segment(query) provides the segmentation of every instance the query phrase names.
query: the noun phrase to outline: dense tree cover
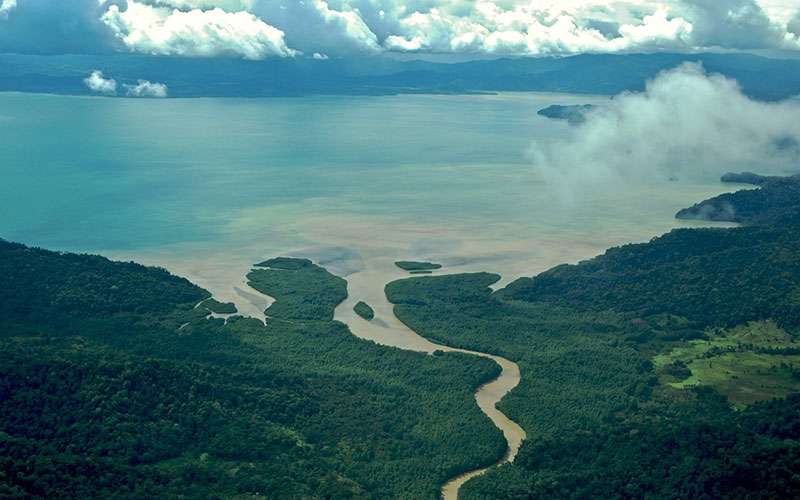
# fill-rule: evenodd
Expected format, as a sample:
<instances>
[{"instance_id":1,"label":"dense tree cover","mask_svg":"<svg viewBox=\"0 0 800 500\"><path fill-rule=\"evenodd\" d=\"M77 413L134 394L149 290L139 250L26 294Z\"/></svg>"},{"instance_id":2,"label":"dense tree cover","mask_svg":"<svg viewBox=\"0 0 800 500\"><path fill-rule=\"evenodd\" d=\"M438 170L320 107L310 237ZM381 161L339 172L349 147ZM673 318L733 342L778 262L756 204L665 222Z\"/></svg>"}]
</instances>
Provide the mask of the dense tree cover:
<instances>
[{"instance_id":1,"label":"dense tree cover","mask_svg":"<svg viewBox=\"0 0 800 500\"><path fill-rule=\"evenodd\" d=\"M800 325L800 225L777 225L773 226L726 229L687 229L675 230L646 244L629 245L608 250L604 255L577 265L562 265L529 279L521 279L508 286L501 294L508 299L561 305L583 309L598 310L609 309L644 316L669 313L685 317L699 325L732 325L751 320L773 318L783 325Z\"/></svg>"},{"instance_id":2,"label":"dense tree cover","mask_svg":"<svg viewBox=\"0 0 800 500\"><path fill-rule=\"evenodd\" d=\"M534 443L523 451L512 466L470 483L464 491L465 498L517 498L521 496L544 498L797 498L800 493L800 476L797 472L800 461L800 430L797 419L800 414L800 399L796 396L766 404L760 403L740 413L730 410L726 402L709 392L699 391L695 400L681 404L652 403L635 414L619 414L610 416L589 431L557 439L546 439Z\"/></svg>"},{"instance_id":3,"label":"dense tree cover","mask_svg":"<svg viewBox=\"0 0 800 500\"><path fill-rule=\"evenodd\" d=\"M728 183L736 183L757 185L759 186L777 179L779 177L761 175L751 172L745 172L734 173L733 171L722 175L720 181Z\"/></svg>"},{"instance_id":4,"label":"dense tree cover","mask_svg":"<svg viewBox=\"0 0 800 500\"><path fill-rule=\"evenodd\" d=\"M3 285L0 289L0 305L4 313L0 316L0 332L7 333L10 326L28 322L39 325L58 325L58 332L70 332L74 322L83 323L89 318L100 319L115 315L165 314L184 304L194 305L211 295L207 292L184 279L173 276L164 270L131 263L112 262L104 257L51 252L0 240L2 255L0 259L0 275Z\"/></svg>"},{"instance_id":5,"label":"dense tree cover","mask_svg":"<svg viewBox=\"0 0 800 500\"><path fill-rule=\"evenodd\" d=\"M707 329L773 319L796 337L800 323L800 232L791 215L800 204L800 197L787 194L792 189L791 180L781 183L768 182L758 192L760 211L741 219L752 225L742 228L677 230L648 243L612 249L602 256L573 266L560 266L533 278L524 278L493 294L489 286L499 277L487 273L405 279L387 285L386 292L400 319L424 336L451 345L500 354L519 362L522 383L500 403L500 408L529 432L516 461L470 481L462 490L463 498L642 498L792 497L800 494L800 452L799 397L760 403L740 412L717 393L705 387L678 389L662 384L660 378L686 376L687 366L674 365L657 371L652 357L706 336ZM796 354L781 348L780 354L797 366Z\"/></svg>"},{"instance_id":6,"label":"dense tree cover","mask_svg":"<svg viewBox=\"0 0 800 500\"><path fill-rule=\"evenodd\" d=\"M514 465L504 466L468 483L462 491L463 498L661 497L780 496L799 491L800 483L793 472L800 467L800 428L795 421L782 424L781 439L767 439L757 433L741 430L746 418L725 401L702 389L681 391L660 386L650 356L664 346L681 345L685 322L671 317L635 318L612 311L582 311L556 305L509 301L487 288L497 277L490 275L463 275L459 276L414 278L393 283L386 289L399 317L413 328L436 341L498 353L518 361L523 378L520 386L501 402L500 408L529 432ZM770 412L761 410L759 420L746 416L755 426L772 429ZM791 408L779 407L785 417L800 410L800 402L793 398ZM672 327L679 331L670 337Z\"/></svg>"},{"instance_id":7,"label":"dense tree cover","mask_svg":"<svg viewBox=\"0 0 800 500\"><path fill-rule=\"evenodd\" d=\"M727 175L722 178L729 182L740 182L744 181L762 186L758 189L751 189L728 193L706 200L678 212L676 216L680 219L694 219L736 222L746 224L774 224L779 222L794 223L800 222L800 207L797 202L800 197L800 175L789 177L766 177L748 173L735 175Z\"/></svg>"},{"instance_id":8,"label":"dense tree cover","mask_svg":"<svg viewBox=\"0 0 800 500\"><path fill-rule=\"evenodd\" d=\"M344 325L330 320L330 305L341 299L342 281L312 264L258 270L255 279L272 295L291 304L265 327L260 321L233 316L228 322L208 318L199 304L209 293L164 271L95 257L55 253L0 241L1 291L0 317L0 496L25 498L176 497L203 498L260 495L272 498L437 498L440 483L460 472L492 462L504 452L504 439L474 404L473 389L497 375L499 368L489 361L464 355L431 356L381 347L354 337ZM304 292L320 305L318 318L309 318L297 311L305 307Z\"/></svg>"},{"instance_id":9,"label":"dense tree cover","mask_svg":"<svg viewBox=\"0 0 800 500\"><path fill-rule=\"evenodd\" d=\"M233 314L238 313L234 303L223 303L213 298L209 298L199 304L199 307L205 308L207 310L212 313L221 314Z\"/></svg>"},{"instance_id":10,"label":"dense tree cover","mask_svg":"<svg viewBox=\"0 0 800 500\"><path fill-rule=\"evenodd\" d=\"M602 414L636 405L636 395L648 393L656 382L648 357L619 340L615 333L625 329L628 323L618 315L607 313L595 315L564 309L504 301L488 287L500 277L487 273L404 279L389 284L386 289L389 300L394 303L397 316L416 331L436 342L501 355L518 363L523 377L520 385L501 402L500 406L507 415L522 425L532 439L563 433L584 431L595 425Z\"/></svg>"},{"instance_id":11,"label":"dense tree cover","mask_svg":"<svg viewBox=\"0 0 800 500\"><path fill-rule=\"evenodd\" d=\"M333 320L335 307L347 297L347 284L345 280L333 275L323 268L313 265L309 260L284 258L279 261L275 260L260 264L261 267L271 267L272 269L254 269L247 276L249 286L275 298L276 302L265 311L269 317L287 320Z\"/></svg>"}]
</instances>

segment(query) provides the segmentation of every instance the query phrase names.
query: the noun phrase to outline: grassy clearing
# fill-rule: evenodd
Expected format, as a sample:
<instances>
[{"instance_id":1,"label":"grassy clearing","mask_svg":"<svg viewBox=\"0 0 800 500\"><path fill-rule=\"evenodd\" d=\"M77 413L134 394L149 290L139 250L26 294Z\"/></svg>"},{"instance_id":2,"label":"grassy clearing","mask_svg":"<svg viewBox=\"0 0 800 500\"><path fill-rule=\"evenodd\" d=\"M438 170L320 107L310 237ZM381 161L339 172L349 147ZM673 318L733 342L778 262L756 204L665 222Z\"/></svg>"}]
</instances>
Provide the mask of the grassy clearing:
<instances>
[{"instance_id":1,"label":"grassy clearing","mask_svg":"<svg viewBox=\"0 0 800 500\"><path fill-rule=\"evenodd\" d=\"M800 343L785 331L770 321L748 323L731 329L715 329L707 332L708 340L692 340L688 345L676 348L665 354L655 356L653 362L658 369L662 383L680 389L702 385L711 386L725 396L736 406L741 408L759 401L786 396L800 389Z\"/></svg>"}]
</instances>

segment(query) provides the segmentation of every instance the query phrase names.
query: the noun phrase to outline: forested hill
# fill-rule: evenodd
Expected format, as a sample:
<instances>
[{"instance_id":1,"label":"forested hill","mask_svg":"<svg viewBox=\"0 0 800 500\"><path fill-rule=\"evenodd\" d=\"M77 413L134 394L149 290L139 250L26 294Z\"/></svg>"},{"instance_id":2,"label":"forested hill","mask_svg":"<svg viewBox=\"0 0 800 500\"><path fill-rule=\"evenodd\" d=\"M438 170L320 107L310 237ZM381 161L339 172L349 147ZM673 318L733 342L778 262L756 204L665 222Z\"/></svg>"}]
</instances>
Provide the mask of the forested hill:
<instances>
[{"instance_id":1,"label":"forested hill","mask_svg":"<svg viewBox=\"0 0 800 500\"><path fill-rule=\"evenodd\" d=\"M699 203L678 212L676 218L733 222L752 225L800 224L800 175L789 177L768 177L745 173L741 174L726 174L722 179L727 182L744 182L760 186L760 189L747 189L721 195Z\"/></svg>"},{"instance_id":2,"label":"forested hill","mask_svg":"<svg viewBox=\"0 0 800 500\"><path fill-rule=\"evenodd\" d=\"M767 180L759 189L747 189L713 198L678 213L678 217L695 217L744 223L746 227L730 229L685 229L675 230L646 244L628 245L608 250L604 255L577 265L562 265L531 279L519 279L501 293L509 299L550 303L595 310L611 309L642 315L669 313L688 318L700 327L715 325L728 326L751 320L775 319L781 325L800 326L800 176Z\"/></svg>"},{"instance_id":3,"label":"forested hill","mask_svg":"<svg viewBox=\"0 0 800 500\"><path fill-rule=\"evenodd\" d=\"M293 269L257 269L249 276L256 286L277 297L269 324L234 316L228 321L207 318L208 308L194 307L210 293L163 270L91 256L50 252L0 240L0 497L5 498L338 498L438 498L440 484L455 474L493 462L504 453L505 440L474 404L473 389L497 375L498 367L487 360L461 355L431 356L385 348L357 339L341 324L331 320L333 307L346 295L344 281L312 263L297 262Z\"/></svg>"},{"instance_id":4,"label":"forested hill","mask_svg":"<svg viewBox=\"0 0 800 500\"><path fill-rule=\"evenodd\" d=\"M212 59L153 56L129 54L97 55L57 55L47 56L0 54L0 91L13 91L84 95L92 93L83 81L93 70L100 69L120 84L135 85L140 78L167 85L171 97L246 97L314 95L380 95L410 93L451 93L529 91L613 95L626 91L643 91L646 83L661 72L688 62L702 64L710 73L719 73L737 81L745 94L760 100L782 100L800 93L800 61L789 59L781 60L746 54L722 53L658 53L645 54L583 54L566 57L525 57L477 60L456 63L419 60L400 60L389 57L332 58L328 60L269 58L262 61L216 58Z\"/></svg>"},{"instance_id":5,"label":"forested hill","mask_svg":"<svg viewBox=\"0 0 800 500\"><path fill-rule=\"evenodd\" d=\"M422 335L458 346L501 354L518 362L523 377L520 386L501 402L501 410L523 426L529 435L515 462L470 481L462 490L462 498L797 498L800 494L800 298L800 233L795 215L800 204L795 179L768 179L759 190L722 196L747 226L727 229L679 229L645 244L626 245L580 264L559 266L535 277L521 279L494 293L489 288L494 276L481 274L406 279L389 284L386 291L399 317Z\"/></svg>"}]
</instances>

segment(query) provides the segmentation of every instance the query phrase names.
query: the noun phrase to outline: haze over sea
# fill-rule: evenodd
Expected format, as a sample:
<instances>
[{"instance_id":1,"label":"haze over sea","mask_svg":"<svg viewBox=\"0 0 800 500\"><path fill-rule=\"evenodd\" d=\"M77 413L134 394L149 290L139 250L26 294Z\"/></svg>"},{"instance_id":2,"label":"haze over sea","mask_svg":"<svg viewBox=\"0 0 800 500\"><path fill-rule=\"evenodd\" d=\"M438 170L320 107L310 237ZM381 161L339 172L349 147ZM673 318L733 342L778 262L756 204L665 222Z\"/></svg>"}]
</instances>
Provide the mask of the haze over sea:
<instances>
[{"instance_id":1,"label":"haze over sea","mask_svg":"<svg viewBox=\"0 0 800 500\"><path fill-rule=\"evenodd\" d=\"M98 253L165 267L206 287L222 299L235 300L245 312L257 311L263 304L242 305L241 283L250 264L273 255L308 256L349 278L353 298L376 298L388 280L401 275L391 264L396 259L424 259L444 263L448 272L484 270L502 273L505 282L521 275L531 275L557 264L590 257L610 246L648 239L676 227L674 211L727 189L714 178L653 182L630 189L588 191L565 206L525 156L532 143L557 139L570 125L536 116L536 110L551 104L600 103L606 98L547 94L514 94L457 96L405 95L393 97L305 97L299 98L134 100L0 93L0 162L4 176L0 189L0 238L55 249Z\"/></svg>"}]
</instances>

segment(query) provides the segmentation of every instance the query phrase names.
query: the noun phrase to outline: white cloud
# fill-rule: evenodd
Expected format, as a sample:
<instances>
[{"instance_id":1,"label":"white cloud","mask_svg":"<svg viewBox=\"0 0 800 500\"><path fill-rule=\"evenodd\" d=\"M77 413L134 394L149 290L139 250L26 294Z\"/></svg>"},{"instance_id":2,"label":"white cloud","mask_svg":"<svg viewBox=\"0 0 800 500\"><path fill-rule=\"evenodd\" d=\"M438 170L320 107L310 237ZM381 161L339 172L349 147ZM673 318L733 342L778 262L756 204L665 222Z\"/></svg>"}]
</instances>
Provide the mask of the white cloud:
<instances>
[{"instance_id":1,"label":"white cloud","mask_svg":"<svg viewBox=\"0 0 800 500\"><path fill-rule=\"evenodd\" d=\"M111 78L105 78L103 74L100 70L94 70L89 76L84 79L85 85L93 92L106 95L116 95L117 89L117 82Z\"/></svg>"},{"instance_id":2,"label":"white cloud","mask_svg":"<svg viewBox=\"0 0 800 500\"><path fill-rule=\"evenodd\" d=\"M345 0L254 0L251 11L274 26L283 30L286 34L287 44L306 53L320 52L330 55L342 55L356 53L374 53L382 50L376 35L365 21L360 10L352 2Z\"/></svg>"},{"instance_id":3,"label":"white cloud","mask_svg":"<svg viewBox=\"0 0 800 500\"><path fill-rule=\"evenodd\" d=\"M2 0L0 3L0 19L4 19L7 18L9 12L14 9L17 5L17 0Z\"/></svg>"},{"instance_id":4,"label":"white cloud","mask_svg":"<svg viewBox=\"0 0 800 500\"><path fill-rule=\"evenodd\" d=\"M126 95L130 97L144 97L163 98L168 96L168 86L162 83L152 82L147 80L139 79L135 85L127 84L123 84ZM93 92L100 94L111 96L117 95L118 84L116 80L105 76L101 70L93 70L89 76L84 79L85 85Z\"/></svg>"},{"instance_id":5,"label":"white cloud","mask_svg":"<svg viewBox=\"0 0 800 500\"><path fill-rule=\"evenodd\" d=\"M693 45L704 47L722 47L732 49L748 49L775 48L781 46L786 30L777 23L772 21L755 0L683 0L685 10L694 27Z\"/></svg>"},{"instance_id":6,"label":"white cloud","mask_svg":"<svg viewBox=\"0 0 800 500\"><path fill-rule=\"evenodd\" d=\"M526 55L579 53L584 52L632 52L659 49L682 50L700 50L712 48L743 49L800 49L800 37L787 28L796 12L797 6L788 7L784 0L541 0L500 1L496 0L452 1L436 0L409 2L370 0L342 0L361 5L369 26L378 34L383 46L389 50L412 51L503 53ZM373 5L373 10L366 10L365 5ZM377 8L383 15L374 14Z\"/></svg>"},{"instance_id":7,"label":"white cloud","mask_svg":"<svg viewBox=\"0 0 800 500\"><path fill-rule=\"evenodd\" d=\"M156 83L145 80L138 80L137 85L123 85L126 89L126 94L131 97L141 97L164 98L168 96L168 86L162 83Z\"/></svg>"},{"instance_id":8,"label":"white cloud","mask_svg":"<svg viewBox=\"0 0 800 500\"><path fill-rule=\"evenodd\" d=\"M112 4L102 17L103 21L131 51L159 55L198 56L238 56L249 59L260 59L270 56L290 57L298 53L285 45L283 32L248 12L227 12L219 8L208 10L194 9L185 11L153 6L130 0L125 11Z\"/></svg>"},{"instance_id":9,"label":"white cloud","mask_svg":"<svg viewBox=\"0 0 800 500\"><path fill-rule=\"evenodd\" d=\"M792 0L757 0L757 2L762 9L772 21L781 24L786 24L790 19L796 15L800 7Z\"/></svg>"},{"instance_id":10,"label":"white cloud","mask_svg":"<svg viewBox=\"0 0 800 500\"><path fill-rule=\"evenodd\" d=\"M321 0L313 0L314 6L328 25L331 25L342 31L349 39L353 40L362 47L369 50L378 50L378 45L376 36L365 23L358 12L353 10L345 10L341 11L330 8L328 2Z\"/></svg>"},{"instance_id":11,"label":"white cloud","mask_svg":"<svg viewBox=\"0 0 800 500\"><path fill-rule=\"evenodd\" d=\"M74 0L58 2L51 0L25 0L8 21L5 37L0 31L0 51L18 52L27 45L35 52L125 50L153 54L188 56L230 56L257 59L273 56L288 57L303 53L336 56L390 51L534 55L592 52L632 52L657 50L752 49L800 50L800 22L797 3L786 0ZM0 18L14 8L18 0L0 0ZM46 31L38 30L39 19L49 18L49 30L64 34L55 39Z\"/></svg>"},{"instance_id":12,"label":"white cloud","mask_svg":"<svg viewBox=\"0 0 800 500\"><path fill-rule=\"evenodd\" d=\"M157 7L163 7L176 8L183 11L198 9L203 10L208 10L216 8L220 8L228 12L234 12L248 10L252 5L252 0L138 0L140 3Z\"/></svg>"},{"instance_id":13,"label":"white cloud","mask_svg":"<svg viewBox=\"0 0 800 500\"><path fill-rule=\"evenodd\" d=\"M585 124L571 128L568 137L550 143L534 145L530 153L534 165L548 180L568 193L577 190L619 185L630 179L717 177L726 171L753 170L766 173L781 172L796 166L800 160L800 102L764 103L746 97L735 82L719 75L708 75L699 65L687 64L660 75L647 85L646 92L623 94L610 101L607 105L588 114Z\"/></svg>"},{"instance_id":14,"label":"white cloud","mask_svg":"<svg viewBox=\"0 0 800 500\"><path fill-rule=\"evenodd\" d=\"M589 52L612 52L660 48L672 48L685 46L692 32L692 25L682 17L671 14L667 8L658 8L636 17L631 10L617 16L625 22L615 24L616 32L610 35L599 30L595 24L608 12L576 7L549 5L544 8L540 5L524 2L514 4L509 8L501 7L497 2L477 0L470 9L456 13L445 9L433 8L426 12L415 12L398 20L402 33L387 37L384 45L391 50L416 51L502 53L532 55Z\"/></svg>"}]
</instances>

